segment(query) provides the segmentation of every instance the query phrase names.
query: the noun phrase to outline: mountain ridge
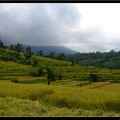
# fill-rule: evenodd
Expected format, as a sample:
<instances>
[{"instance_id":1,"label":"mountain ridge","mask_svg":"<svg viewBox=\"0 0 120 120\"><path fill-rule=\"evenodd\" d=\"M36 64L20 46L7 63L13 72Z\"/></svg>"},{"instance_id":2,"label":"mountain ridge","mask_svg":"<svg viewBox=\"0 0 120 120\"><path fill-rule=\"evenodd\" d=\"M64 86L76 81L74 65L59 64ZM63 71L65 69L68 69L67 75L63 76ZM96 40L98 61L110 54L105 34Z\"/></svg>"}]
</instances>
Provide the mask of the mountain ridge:
<instances>
[{"instance_id":1,"label":"mountain ridge","mask_svg":"<svg viewBox=\"0 0 120 120\"><path fill-rule=\"evenodd\" d=\"M42 50L43 54L46 55L50 53L50 52L54 52L56 54L63 52L66 54L75 54L78 52L76 51L75 51L69 48L62 46L42 46L28 45L23 45L24 48L31 47L31 51L36 54L38 51Z\"/></svg>"}]
</instances>

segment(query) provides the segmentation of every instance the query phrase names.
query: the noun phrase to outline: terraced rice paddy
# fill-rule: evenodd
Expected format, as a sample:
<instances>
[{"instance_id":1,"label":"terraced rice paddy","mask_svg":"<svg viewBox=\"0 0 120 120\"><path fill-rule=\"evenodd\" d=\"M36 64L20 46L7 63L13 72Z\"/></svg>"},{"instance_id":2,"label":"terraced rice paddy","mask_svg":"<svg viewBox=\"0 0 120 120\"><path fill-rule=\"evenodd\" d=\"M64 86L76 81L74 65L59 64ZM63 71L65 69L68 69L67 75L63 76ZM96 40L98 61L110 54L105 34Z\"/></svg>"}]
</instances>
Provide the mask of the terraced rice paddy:
<instances>
[{"instance_id":1,"label":"terraced rice paddy","mask_svg":"<svg viewBox=\"0 0 120 120\"><path fill-rule=\"evenodd\" d=\"M120 83L111 83L110 80L115 77L117 76L117 80L120 76L119 74L120 72L117 70L112 70L95 68L91 67L75 66L49 66L55 70L56 74L60 73L64 76L62 80L57 80L49 85L47 85L47 80L46 75L42 77L32 77L29 73L32 66L29 66L16 63L12 62L8 62L0 61L0 116L120 116ZM104 75L104 77L109 77L108 81L102 82L96 82L90 83L88 79L89 74L91 71L100 75ZM11 81L14 80L18 80L18 84Z\"/></svg>"}]
</instances>

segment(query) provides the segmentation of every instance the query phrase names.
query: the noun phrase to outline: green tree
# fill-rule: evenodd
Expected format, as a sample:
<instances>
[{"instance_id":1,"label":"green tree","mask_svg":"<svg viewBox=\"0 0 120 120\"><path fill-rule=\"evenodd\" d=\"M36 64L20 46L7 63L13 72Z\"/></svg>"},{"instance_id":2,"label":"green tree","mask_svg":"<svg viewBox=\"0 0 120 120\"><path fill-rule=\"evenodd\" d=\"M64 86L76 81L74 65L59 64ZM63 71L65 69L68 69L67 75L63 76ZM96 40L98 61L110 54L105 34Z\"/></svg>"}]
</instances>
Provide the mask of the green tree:
<instances>
[{"instance_id":1,"label":"green tree","mask_svg":"<svg viewBox=\"0 0 120 120\"><path fill-rule=\"evenodd\" d=\"M97 74L90 73L92 74L89 75L90 81L91 82L97 82L99 78Z\"/></svg>"},{"instance_id":2,"label":"green tree","mask_svg":"<svg viewBox=\"0 0 120 120\"><path fill-rule=\"evenodd\" d=\"M37 52L38 57L39 56L43 56L43 51L41 50Z\"/></svg>"},{"instance_id":3,"label":"green tree","mask_svg":"<svg viewBox=\"0 0 120 120\"><path fill-rule=\"evenodd\" d=\"M22 47L22 44L18 43L14 46L16 52L20 53L20 51L21 53L23 49L24 51L24 47Z\"/></svg>"},{"instance_id":4,"label":"green tree","mask_svg":"<svg viewBox=\"0 0 120 120\"><path fill-rule=\"evenodd\" d=\"M0 48L5 48L5 47L2 41L0 40ZM1 35L0 38L1 39Z\"/></svg>"},{"instance_id":5,"label":"green tree","mask_svg":"<svg viewBox=\"0 0 120 120\"><path fill-rule=\"evenodd\" d=\"M24 55L26 60L25 63L25 64L29 64L27 65L31 64L30 60L33 55L33 52L32 52L30 47L28 47L27 46L26 51Z\"/></svg>"},{"instance_id":6,"label":"green tree","mask_svg":"<svg viewBox=\"0 0 120 120\"><path fill-rule=\"evenodd\" d=\"M19 52L15 52L13 53L14 59L14 61L20 60L20 53Z\"/></svg>"},{"instance_id":7,"label":"green tree","mask_svg":"<svg viewBox=\"0 0 120 120\"><path fill-rule=\"evenodd\" d=\"M31 57L33 58L33 63L31 64L35 67L36 66L38 66L38 61L37 57L33 56L35 57Z\"/></svg>"},{"instance_id":8,"label":"green tree","mask_svg":"<svg viewBox=\"0 0 120 120\"><path fill-rule=\"evenodd\" d=\"M55 81L55 75L52 70L48 67L47 68L47 74L48 84L49 86L51 81Z\"/></svg>"},{"instance_id":9,"label":"green tree","mask_svg":"<svg viewBox=\"0 0 120 120\"><path fill-rule=\"evenodd\" d=\"M10 45L8 49L12 51L14 51L15 50L14 45Z\"/></svg>"},{"instance_id":10,"label":"green tree","mask_svg":"<svg viewBox=\"0 0 120 120\"><path fill-rule=\"evenodd\" d=\"M51 53L47 56L50 58L55 59L55 52L53 51L54 52L49 52Z\"/></svg>"},{"instance_id":11,"label":"green tree","mask_svg":"<svg viewBox=\"0 0 120 120\"><path fill-rule=\"evenodd\" d=\"M62 61L66 59L66 57L65 53L61 52L62 53L58 53L57 59Z\"/></svg>"},{"instance_id":12,"label":"green tree","mask_svg":"<svg viewBox=\"0 0 120 120\"><path fill-rule=\"evenodd\" d=\"M27 46L26 51L24 55L26 59L27 60L31 60L29 59L33 56L33 52L31 52L31 48L29 46L28 48Z\"/></svg>"},{"instance_id":13,"label":"green tree","mask_svg":"<svg viewBox=\"0 0 120 120\"><path fill-rule=\"evenodd\" d=\"M58 77L60 81L61 79L62 81L62 75L60 73Z\"/></svg>"},{"instance_id":14,"label":"green tree","mask_svg":"<svg viewBox=\"0 0 120 120\"><path fill-rule=\"evenodd\" d=\"M74 60L71 56L69 59L70 63L71 61L71 66L74 66Z\"/></svg>"},{"instance_id":15,"label":"green tree","mask_svg":"<svg viewBox=\"0 0 120 120\"><path fill-rule=\"evenodd\" d=\"M43 69L37 66L38 67L33 67L30 72L30 76L31 75L34 77L38 77L43 76L44 72L43 74Z\"/></svg>"}]
</instances>

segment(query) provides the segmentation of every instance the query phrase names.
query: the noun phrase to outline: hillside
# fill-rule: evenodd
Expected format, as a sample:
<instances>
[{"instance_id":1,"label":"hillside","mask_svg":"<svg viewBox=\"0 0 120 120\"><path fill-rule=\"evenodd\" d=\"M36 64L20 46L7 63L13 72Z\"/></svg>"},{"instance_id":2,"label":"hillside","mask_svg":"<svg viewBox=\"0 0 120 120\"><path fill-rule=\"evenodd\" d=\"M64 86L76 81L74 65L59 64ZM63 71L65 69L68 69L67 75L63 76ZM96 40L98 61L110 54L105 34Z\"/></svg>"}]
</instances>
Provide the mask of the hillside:
<instances>
[{"instance_id":1,"label":"hillside","mask_svg":"<svg viewBox=\"0 0 120 120\"><path fill-rule=\"evenodd\" d=\"M111 69L120 69L120 51L118 52L117 52L113 50L109 51L111 52L102 52L104 53L98 52L82 53L77 53L73 55L70 56L74 59L75 62L81 64L79 65L90 66L99 67Z\"/></svg>"},{"instance_id":2,"label":"hillside","mask_svg":"<svg viewBox=\"0 0 120 120\"><path fill-rule=\"evenodd\" d=\"M0 116L58 116L82 116L88 117L88 116L92 117L97 116L120 116L120 82L120 70L112 70L108 69L89 66L82 66L78 64L71 66L71 62L69 62L48 58L43 56L39 56L33 55L30 59L30 65L26 64L25 56L22 54L18 57L15 52L5 49L1 49L0 54L0 94ZM33 66L34 60L38 60L37 67L42 68L44 73L43 76L33 77L30 73L32 69L37 66ZM48 74L46 68L47 66L52 70L55 75L55 80L50 82L52 83L48 86ZM99 76L99 82L91 82L89 76L91 73ZM62 79L58 79L60 74L62 75ZM16 55L16 59L11 56Z\"/></svg>"},{"instance_id":3,"label":"hillside","mask_svg":"<svg viewBox=\"0 0 120 120\"><path fill-rule=\"evenodd\" d=\"M31 49L35 54L39 51L42 50L44 55L50 54L49 53L54 51L56 55L57 54L63 52L66 54L74 54L78 52L76 51L75 51L63 46L35 46L29 45L31 46L26 45L22 45L26 48L27 47L31 47Z\"/></svg>"},{"instance_id":4,"label":"hillside","mask_svg":"<svg viewBox=\"0 0 120 120\"><path fill-rule=\"evenodd\" d=\"M70 66L70 64L66 62L66 67L64 62L60 61L59 65L53 66L53 63L48 65L57 72L55 72L56 76L60 72L63 76L63 80L57 80L53 82L48 87L47 82L46 75L42 77L32 77L29 73L32 67L31 65L24 65L13 62L0 61L0 104L0 116L56 116L86 116L84 117L93 116L120 116L120 100L119 95L120 87L120 83L112 83L112 85L109 81L103 82L88 83L88 76L91 71L108 77L108 80L111 80L111 77L116 77L116 76L120 77L120 71L111 71L107 69L97 69L93 67L88 67L88 68L80 66ZM52 59L45 58L39 57L39 66L43 66L47 63L52 62ZM54 62L58 62L55 59Z\"/></svg>"}]
</instances>

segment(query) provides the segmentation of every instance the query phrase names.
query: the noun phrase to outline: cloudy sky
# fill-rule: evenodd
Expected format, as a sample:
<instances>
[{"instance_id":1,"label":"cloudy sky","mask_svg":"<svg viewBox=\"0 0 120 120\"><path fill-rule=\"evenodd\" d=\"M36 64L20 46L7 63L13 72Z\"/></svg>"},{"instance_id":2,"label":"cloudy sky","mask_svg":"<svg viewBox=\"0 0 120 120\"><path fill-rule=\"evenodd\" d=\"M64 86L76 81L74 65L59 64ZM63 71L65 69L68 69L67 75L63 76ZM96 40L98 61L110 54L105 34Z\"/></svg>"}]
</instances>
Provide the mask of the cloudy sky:
<instances>
[{"instance_id":1,"label":"cloudy sky","mask_svg":"<svg viewBox=\"0 0 120 120\"><path fill-rule=\"evenodd\" d=\"M101 52L113 50L118 51L120 51L119 47L120 45L120 3L0 3L0 32L1 40L6 44L13 44L18 43L30 45L50 45L65 46L79 52L86 52L101 51Z\"/></svg>"}]
</instances>

